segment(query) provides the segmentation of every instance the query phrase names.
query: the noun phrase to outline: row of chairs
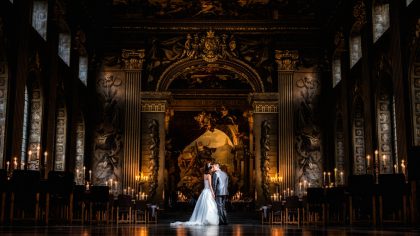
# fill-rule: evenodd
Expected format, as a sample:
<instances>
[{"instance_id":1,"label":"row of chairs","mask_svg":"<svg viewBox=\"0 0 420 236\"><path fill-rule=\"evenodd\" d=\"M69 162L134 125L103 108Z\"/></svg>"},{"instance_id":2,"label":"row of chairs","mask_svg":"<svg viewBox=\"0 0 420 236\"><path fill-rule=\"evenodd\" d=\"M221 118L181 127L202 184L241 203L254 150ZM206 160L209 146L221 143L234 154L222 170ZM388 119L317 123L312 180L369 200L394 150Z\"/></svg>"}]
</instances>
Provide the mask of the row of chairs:
<instances>
[{"instance_id":1,"label":"row of chairs","mask_svg":"<svg viewBox=\"0 0 420 236\"><path fill-rule=\"evenodd\" d=\"M73 174L68 172L57 172L53 171L49 172L47 180L41 180L39 171L19 170L14 170L12 176L7 176L6 170L0 170L0 192L1 194L0 225L7 221L12 223L16 220L31 220L48 224L51 219L71 223L77 220L83 223L108 222L124 223L122 222L151 223L157 223L157 206L148 204L144 201L136 201L129 196L120 194L116 200L114 196L109 194L109 188L106 186L92 186L89 191L86 191L85 186L78 186L74 185Z\"/></svg>"},{"instance_id":2,"label":"row of chairs","mask_svg":"<svg viewBox=\"0 0 420 236\"><path fill-rule=\"evenodd\" d=\"M296 196L288 197L284 202L274 202L262 208L261 209L261 218L263 224L288 223L295 223L300 224L304 223L317 224L343 224L368 223L374 225L394 222L402 224L408 223L409 218L413 224L414 220L413 217L415 213L415 196L412 196L410 187L405 181L405 176L400 174L384 174L378 176L378 184L375 184L375 178L371 175L359 175L349 176L348 187L322 188L307 188L307 196L300 198Z\"/></svg>"}]
</instances>

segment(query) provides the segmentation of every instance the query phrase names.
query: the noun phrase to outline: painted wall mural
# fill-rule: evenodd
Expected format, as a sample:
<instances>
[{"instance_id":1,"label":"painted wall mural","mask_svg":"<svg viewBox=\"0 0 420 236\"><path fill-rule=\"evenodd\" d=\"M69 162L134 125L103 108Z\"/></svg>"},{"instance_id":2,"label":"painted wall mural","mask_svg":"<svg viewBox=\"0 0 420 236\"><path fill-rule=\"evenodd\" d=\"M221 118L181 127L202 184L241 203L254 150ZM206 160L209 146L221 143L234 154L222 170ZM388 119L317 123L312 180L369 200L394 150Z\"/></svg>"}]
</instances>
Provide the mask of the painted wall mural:
<instances>
[{"instance_id":1,"label":"painted wall mural","mask_svg":"<svg viewBox=\"0 0 420 236\"><path fill-rule=\"evenodd\" d=\"M320 120L319 113L319 108L320 82L315 73L295 73L295 86L294 91L295 95L295 141L297 169L296 174L296 179L297 183L307 181L312 186L321 186L322 182L322 147L321 132L319 124Z\"/></svg>"},{"instance_id":2,"label":"painted wall mural","mask_svg":"<svg viewBox=\"0 0 420 236\"><path fill-rule=\"evenodd\" d=\"M249 134L245 132L242 126L242 119L247 119L246 116L238 118L235 114L230 113L227 108L223 107L216 112L208 112L204 111L193 115L194 124L178 123L175 131L170 135L174 145L173 152L179 154L173 157L177 160L176 166L168 166L167 168L172 171L179 169L179 177L172 172L171 181L178 181L176 190L181 192L188 198L197 198L203 187L203 178L204 164L210 162L218 162L221 166L229 175L229 192L233 194L241 189L244 185L243 178L243 174L245 166L245 155L249 155L249 151L244 151L248 146L246 140ZM192 133L195 135L185 137L174 134L177 130L189 126L190 131L185 133ZM192 114L190 111L185 114L175 114L175 121L179 121L177 117ZM192 140L185 144L179 143L176 139L185 139ZM177 148L183 149L176 152Z\"/></svg>"},{"instance_id":3,"label":"painted wall mural","mask_svg":"<svg viewBox=\"0 0 420 236\"><path fill-rule=\"evenodd\" d=\"M146 1L142 0L112 0L114 6L125 9L124 6L128 9L133 9L135 5L137 15L149 18L210 18L241 19L277 19L279 16L279 12L293 12L297 14L311 15L315 14L315 7L316 1L312 0L300 0L296 1L282 0L150 0Z\"/></svg>"},{"instance_id":4,"label":"painted wall mural","mask_svg":"<svg viewBox=\"0 0 420 236\"><path fill-rule=\"evenodd\" d=\"M122 128L121 107L121 91L122 81L118 75L107 72L99 77L96 84L96 88L101 106L100 109L100 120L96 128L95 132L93 152L93 184L103 184L110 179L112 179L121 183L121 157L123 152L122 143Z\"/></svg>"},{"instance_id":5,"label":"painted wall mural","mask_svg":"<svg viewBox=\"0 0 420 236\"><path fill-rule=\"evenodd\" d=\"M209 31L205 33L188 34L184 37L175 37L164 40L155 38L150 42L150 49L147 56L147 65L145 70L147 81L144 87L148 90L154 90L156 85L161 75L168 67L177 63L181 60L192 60L203 59L202 63L194 65L184 69L177 77L173 83L172 88L211 89L228 89L233 87L247 91L250 91L250 87L243 73L228 65L217 62L221 59L235 58L245 65L249 66L259 74L263 80L264 87L271 90L273 82L273 61L270 51L272 39L250 38L241 38L239 41L235 35L219 34L213 31Z\"/></svg>"}]
</instances>

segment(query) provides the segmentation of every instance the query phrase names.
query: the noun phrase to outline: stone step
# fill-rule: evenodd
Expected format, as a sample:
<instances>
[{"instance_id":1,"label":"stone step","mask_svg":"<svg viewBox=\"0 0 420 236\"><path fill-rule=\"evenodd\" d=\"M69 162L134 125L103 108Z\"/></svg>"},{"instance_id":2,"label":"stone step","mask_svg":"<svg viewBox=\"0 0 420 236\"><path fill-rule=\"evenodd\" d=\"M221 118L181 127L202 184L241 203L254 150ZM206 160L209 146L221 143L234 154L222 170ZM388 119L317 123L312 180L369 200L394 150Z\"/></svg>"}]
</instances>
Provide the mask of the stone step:
<instances>
[{"instance_id":1,"label":"stone step","mask_svg":"<svg viewBox=\"0 0 420 236\"><path fill-rule=\"evenodd\" d=\"M260 215L255 212L228 212L227 215L228 215L228 219L230 224L258 224L260 221L259 216ZM193 212L187 211L176 211L166 212L164 211L160 213L159 219L160 223L169 223L177 221L188 221L192 213Z\"/></svg>"}]
</instances>

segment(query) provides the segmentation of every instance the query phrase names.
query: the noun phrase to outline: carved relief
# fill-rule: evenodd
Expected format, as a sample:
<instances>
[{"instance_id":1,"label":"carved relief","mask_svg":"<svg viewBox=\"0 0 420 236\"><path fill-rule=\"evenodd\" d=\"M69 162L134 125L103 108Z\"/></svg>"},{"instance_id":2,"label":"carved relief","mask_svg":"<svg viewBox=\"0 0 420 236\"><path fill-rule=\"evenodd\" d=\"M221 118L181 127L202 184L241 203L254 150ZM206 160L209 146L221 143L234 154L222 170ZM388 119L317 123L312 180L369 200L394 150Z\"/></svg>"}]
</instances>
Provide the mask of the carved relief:
<instances>
[{"instance_id":1,"label":"carved relief","mask_svg":"<svg viewBox=\"0 0 420 236\"><path fill-rule=\"evenodd\" d=\"M144 60L145 56L145 52L144 49L135 50L123 49L122 54L122 60L124 64L124 69L133 70L138 70L142 69L142 67Z\"/></svg>"},{"instance_id":2,"label":"carved relief","mask_svg":"<svg viewBox=\"0 0 420 236\"><path fill-rule=\"evenodd\" d=\"M95 131L94 144L93 150L94 154L93 162L94 176L93 182L96 184L103 184L110 179L112 179L121 183L121 171L120 160L122 152L122 137L120 112L120 105L121 101L119 99L122 82L120 78L111 73L105 73L102 77L98 78L96 87L100 101L100 106L101 116Z\"/></svg>"},{"instance_id":3,"label":"carved relief","mask_svg":"<svg viewBox=\"0 0 420 236\"><path fill-rule=\"evenodd\" d=\"M366 153L365 146L365 131L364 124L365 126L364 117L364 108L362 99L357 94L353 107L352 127L353 147L353 174L357 175L361 175L366 173L366 168L365 157Z\"/></svg>"},{"instance_id":4,"label":"carved relief","mask_svg":"<svg viewBox=\"0 0 420 236\"><path fill-rule=\"evenodd\" d=\"M253 105L255 114L256 113L277 113L278 111L278 103L260 102L254 102Z\"/></svg>"},{"instance_id":5,"label":"carved relief","mask_svg":"<svg viewBox=\"0 0 420 236\"><path fill-rule=\"evenodd\" d=\"M155 196L158 185L158 181L159 161L160 139L159 132L159 125L158 121L154 119L150 119L148 122L148 126L150 138L150 143L149 148L151 152L150 153L148 170L150 174L149 189L149 195L152 199Z\"/></svg>"},{"instance_id":6,"label":"carved relief","mask_svg":"<svg viewBox=\"0 0 420 236\"><path fill-rule=\"evenodd\" d=\"M270 182L270 178L269 174L270 170L270 158L268 153L270 150L270 137L271 123L266 120L264 120L261 125L261 138L260 142L261 146L261 165L262 185L263 193L266 199L269 199L270 193L269 184Z\"/></svg>"},{"instance_id":7,"label":"carved relief","mask_svg":"<svg viewBox=\"0 0 420 236\"><path fill-rule=\"evenodd\" d=\"M302 182L307 181L313 186L321 186L322 161L321 138L321 131L319 125L320 119L318 109L318 103L320 92L320 83L318 78L305 76L302 78L298 78L296 84L297 94L301 95L297 98L295 98L295 105L297 108L295 115L296 115L295 122L295 145L297 156L297 172L296 182Z\"/></svg>"},{"instance_id":8,"label":"carved relief","mask_svg":"<svg viewBox=\"0 0 420 236\"><path fill-rule=\"evenodd\" d=\"M263 75L267 79L263 82L272 83L271 66L268 49L268 45L263 44L259 41L244 40L244 44L239 47L236 38L232 35L221 34L220 36L213 31L209 31L204 35L197 33L193 35L188 34L185 39L181 37L177 37L162 41L154 38L148 57L149 62L146 69L147 72L149 91L156 85L158 91L166 91L170 84L172 89L183 87L198 89L202 88L223 89L233 87L246 90L263 91L263 83L259 74ZM173 86L171 84L173 80L175 82Z\"/></svg>"},{"instance_id":9,"label":"carved relief","mask_svg":"<svg viewBox=\"0 0 420 236\"><path fill-rule=\"evenodd\" d=\"M275 58L278 65L278 70L283 71L294 71L296 68L297 63L299 58L298 51L280 50L275 50Z\"/></svg>"},{"instance_id":10,"label":"carved relief","mask_svg":"<svg viewBox=\"0 0 420 236\"><path fill-rule=\"evenodd\" d=\"M359 29L364 26L367 22L366 17L366 8L365 4L363 0L359 0L355 5L353 9L353 17L355 18L355 22L359 28Z\"/></svg>"},{"instance_id":11,"label":"carved relief","mask_svg":"<svg viewBox=\"0 0 420 236\"><path fill-rule=\"evenodd\" d=\"M410 76L411 98L411 108L412 114L411 116L413 128L412 130L413 144L416 146L420 146L420 39L420 17L416 23L411 36L410 47L412 54L409 58L412 58L410 62L410 70L409 72Z\"/></svg>"},{"instance_id":12,"label":"carved relief","mask_svg":"<svg viewBox=\"0 0 420 236\"><path fill-rule=\"evenodd\" d=\"M82 178L83 177L82 172L84 164L84 160L85 140L85 126L82 114L79 114L79 115L76 128L76 155L75 168L74 173L76 173L75 176L75 180L76 184L81 185L83 185L84 181Z\"/></svg>"},{"instance_id":13,"label":"carved relief","mask_svg":"<svg viewBox=\"0 0 420 236\"><path fill-rule=\"evenodd\" d=\"M59 171L64 171L65 169L65 160L66 138L66 122L67 124L66 113L65 105L61 100L58 104L56 114L56 123L55 140L55 144L54 148L55 148L54 170Z\"/></svg>"},{"instance_id":14,"label":"carved relief","mask_svg":"<svg viewBox=\"0 0 420 236\"><path fill-rule=\"evenodd\" d=\"M28 155L27 165L29 170L39 170L40 159L40 155L39 151L41 139L42 110L42 102L41 91L38 82L34 81L32 84L32 88L30 88L30 94L29 96L30 104L29 133L28 154L30 150L32 155Z\"/></svg>"},{"instance_id":15,"label":"carved relief","mask_svg":"<svg viewBox=\"0 0 420 236\"><path fill-rule=\"evenodd\" d=\"M344 172L345 170L345 151L344 147L345 143L344 135L343 122L342 114L340 109L337 109L336 113L335 132L335 168L337 168L338 173ZM335 177L339 178L336 180L337 184L342 185L345 183L345 180L340 178L343 176L339 175Z\"/></svg>"},{"instance_id":16,"label":"carved relief","mask_svg":"<svg viewBox=\"0 0 420 236\"><path fill-rule=\"evenodd\" d=\"M7 109L8 89L8 76L9 78L8 69L8 64L7 62L5 45L7 40L6 41L5 35L3 31L4 24L2 16L0 18L0 169L5 167L3 165L5 146L5 129Z\"/></svg>"}]
</instances>

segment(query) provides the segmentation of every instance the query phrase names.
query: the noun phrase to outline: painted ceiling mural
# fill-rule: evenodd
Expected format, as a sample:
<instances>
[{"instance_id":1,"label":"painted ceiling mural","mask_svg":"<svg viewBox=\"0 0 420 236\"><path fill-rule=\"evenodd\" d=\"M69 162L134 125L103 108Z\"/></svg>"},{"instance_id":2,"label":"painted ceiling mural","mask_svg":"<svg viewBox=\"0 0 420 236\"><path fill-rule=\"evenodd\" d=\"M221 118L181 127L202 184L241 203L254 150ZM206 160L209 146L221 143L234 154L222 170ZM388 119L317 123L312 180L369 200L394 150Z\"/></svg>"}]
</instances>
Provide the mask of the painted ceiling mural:
<instances>
[{"instance_id":1,"label":"painted ceiling mural","mask_svg":"<svg viewBox=\"0 0 420 236\"><path fill-rule=\"evenodd\" d=\"M131 7L137 6L142 15L151 18L218 18L251 19L277 19L280 13L284 12L305 15L311 15L315 14L313 9L316 9L317 0L296 0L292 1L286 0L113 0L113 5L118 7L127 6Z\"/></svg>"},{"instance_id":2,"label":"painted ceiling mural","mask_svg":"<svg viewBox=\"0 0 420 236\"><path fill-rule=\"evenodd\" d=\"M239 73L235 73L233 68L217 62L218 59L229 58L234 58L242 61L254 68L263 79L264 87L269 88L274 88L273 83L273 78L276 74L272 69L276 67L273 63L273 55L270 50L272 43L271 38L246 37L238 37L217 32L210 31L206 32L191 34L184 36L173 37L165 40L154 38L150 41L151 46L147 58L146 74L147 82L146 89L150 90L154 90L160 76L166 68L172 64L182 59L203 59L203 63L199 65L186 68L178 77L172 86L173 90L181 87L195 89L205 88L218 89L232 88L233 85L239 89L250 91L250 88L245 79Z\"/></svg>"}]
</instances>

